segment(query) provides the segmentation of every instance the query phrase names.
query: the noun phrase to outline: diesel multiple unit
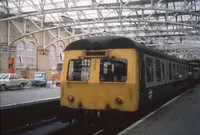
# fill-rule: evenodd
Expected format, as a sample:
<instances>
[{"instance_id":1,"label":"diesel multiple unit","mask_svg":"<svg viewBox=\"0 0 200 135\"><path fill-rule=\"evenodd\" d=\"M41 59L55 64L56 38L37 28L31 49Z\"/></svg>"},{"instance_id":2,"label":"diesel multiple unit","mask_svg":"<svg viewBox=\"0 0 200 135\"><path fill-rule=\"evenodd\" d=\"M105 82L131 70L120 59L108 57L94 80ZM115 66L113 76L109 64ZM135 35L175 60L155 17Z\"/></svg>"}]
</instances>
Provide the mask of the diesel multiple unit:
<instances>
[{"instance_id":1,"label":"diesel multiple unit","mask_svg":"<svg viewBox=\"0 0 200 135\"><path fill-rule=\"evenodd\" d=\"M97 116L101 117L101 115L114 112L127 113L133 113L140 110L144 110L159 102L163 101L173 95L184 91L187 87L187 77L189 69L188 62L167 55L163 53L145 46L141 44L124 37L116 36L104 36L100 37L94 37L80 40L73 42L66 47L64 51L64 60L61 79L61 105L63 112L62 118L71 119L76 118L77 120L81 116L85 116L91 112L95 112Z\"/></svg>"}]
</instances>

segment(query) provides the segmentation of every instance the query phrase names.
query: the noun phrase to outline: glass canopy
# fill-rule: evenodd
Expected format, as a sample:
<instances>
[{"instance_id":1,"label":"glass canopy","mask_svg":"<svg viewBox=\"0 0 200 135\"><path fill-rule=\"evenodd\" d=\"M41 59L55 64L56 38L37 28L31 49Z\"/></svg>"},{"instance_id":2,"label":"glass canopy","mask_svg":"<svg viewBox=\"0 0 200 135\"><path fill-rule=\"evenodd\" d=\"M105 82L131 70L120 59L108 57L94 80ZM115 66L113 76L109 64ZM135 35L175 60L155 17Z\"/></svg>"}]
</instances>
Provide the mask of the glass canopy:
<instances>
[{"instance_id":1,"label":"glass canopy","mask_svg":"<svg viewBox=\"0 0 200 135\"><path fill-rule=\"evenodd\" d=\"M43 30L49 30L53 28L63 28L68 33L70 37L92 36L105 35L119 35L126 36L133 39L155 48L171 50L172 46L181 46L184 42L188 44L190 40L195 41L195 44L199 44L200 38L200 0L2 0L0 4L0 22L19 19L32 21Z\"/></svg>"}]
</instances>

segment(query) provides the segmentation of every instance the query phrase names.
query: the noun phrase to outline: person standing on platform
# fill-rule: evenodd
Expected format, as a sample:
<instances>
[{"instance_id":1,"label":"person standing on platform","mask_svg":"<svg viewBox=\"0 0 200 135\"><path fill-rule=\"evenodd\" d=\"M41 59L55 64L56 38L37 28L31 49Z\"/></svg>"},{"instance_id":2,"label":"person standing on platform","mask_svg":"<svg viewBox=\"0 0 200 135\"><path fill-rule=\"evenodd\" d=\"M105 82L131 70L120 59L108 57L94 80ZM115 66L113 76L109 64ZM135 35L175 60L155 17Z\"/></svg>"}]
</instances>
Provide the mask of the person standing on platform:
<instances>
[{"instance_id":1,"label":"person standing on platform","mask_svg":"<svg viewBox=\"0 0 200 135\"><path fill-rule=\"evenodd\" d=\"M188 72L188 85L190 89L191 87L191 93L193 93L194 81L194 77L192 73L193 72Z\"/></svg>"}]
</instances>

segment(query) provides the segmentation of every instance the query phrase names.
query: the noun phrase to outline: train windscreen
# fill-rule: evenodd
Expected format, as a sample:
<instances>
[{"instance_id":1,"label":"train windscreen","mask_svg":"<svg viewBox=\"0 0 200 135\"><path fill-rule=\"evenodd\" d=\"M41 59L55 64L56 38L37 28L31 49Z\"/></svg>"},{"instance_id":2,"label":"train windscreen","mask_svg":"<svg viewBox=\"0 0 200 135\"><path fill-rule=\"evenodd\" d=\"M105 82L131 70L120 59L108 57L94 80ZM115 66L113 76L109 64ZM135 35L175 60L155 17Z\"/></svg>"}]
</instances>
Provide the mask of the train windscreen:
<instances>
[{"instance_id":1,"label":"train windscreen","mask_svg":"<svg viewBox=\"0 0 200 135\"><path fill-rule=\"evenodd\" d=\"M90 76L90 70L91 60L89 59L72 59L74 60L70 60L68 66L67 80L72 81L88 81Z\"/></svg>"},{"instance_id":2,"label":"train windscreen","mask_svg":"<svg viewBox=\"0 0 200 135\"><path fill-rule=\"evenodd\" d=\"M121 58L115 58L111 59L101 59L100 64L100 73L99 80L102 82L125 82L127 79L127 59Z\"/></svg>"}]
</instances>

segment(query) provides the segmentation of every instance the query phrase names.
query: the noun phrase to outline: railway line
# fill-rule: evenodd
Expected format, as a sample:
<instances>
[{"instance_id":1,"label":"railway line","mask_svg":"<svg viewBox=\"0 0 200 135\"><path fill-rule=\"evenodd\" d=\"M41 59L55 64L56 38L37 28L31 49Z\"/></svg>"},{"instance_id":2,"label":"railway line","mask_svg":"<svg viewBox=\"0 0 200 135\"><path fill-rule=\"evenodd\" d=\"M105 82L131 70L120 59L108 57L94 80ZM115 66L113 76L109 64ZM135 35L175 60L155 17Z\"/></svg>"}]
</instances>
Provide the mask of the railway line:
<instances>
[{"instance_id":1,"label":"railway line","mask_svg":"<svg viewBox=\"0 0 200 135\"><path fill-rule=\"evenodd\" d=\"M44 134L48 134L48 132L53 132L50 130L44 130L45 128L50 127L51 127L51 125L55 126L56 125L58 125L58 121L56 117L46 120L41 120L40 122L36 123L27 123L26 125L13 129L8 130L3 132L2 135L20 134L36 134L40 133L39 134L43 133ZM60 124L60 126L56 126L56 129L63 127L63 126L67 124ZM55 129L55 128L53 129L54 131ZM42 131L44 132L41 132Z\"/></svg>"},{"instance_id":2,"label":"railway line","mask_svg":"<svg viewBox=\"0 0 200 135\"><path fill-rule=\"evenodd\" d=\"M6 131L3 132L2 135L14 135L12 134L19 135L53 135L62 134L66 133L75 135L82 134L100 135L103 134L104 130L105 129L95 130L85 129L77 128L76 126L70 125L69 122L63 123L59 121L58 120L57 118L53 118L48 120L43 120L40 122L33 124L34 123L30 123L25 126L14 129L13 129ZM75 123L73 124L75 125Z\"/></svg>"}]
</instances>

